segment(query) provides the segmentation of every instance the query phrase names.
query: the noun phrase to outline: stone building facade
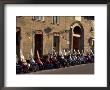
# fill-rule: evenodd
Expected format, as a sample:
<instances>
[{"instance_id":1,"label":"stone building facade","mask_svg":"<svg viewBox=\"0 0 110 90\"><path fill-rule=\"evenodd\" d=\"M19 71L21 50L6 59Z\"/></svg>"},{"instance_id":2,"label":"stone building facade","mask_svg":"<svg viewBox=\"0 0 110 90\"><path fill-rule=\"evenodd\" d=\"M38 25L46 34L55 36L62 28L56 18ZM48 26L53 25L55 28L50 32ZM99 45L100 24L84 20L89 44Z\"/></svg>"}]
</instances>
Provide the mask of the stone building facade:
<instances>
[{"instance_id":1,"label":"stone building facade","mask_svg":"<svg viewBox=\"0 0 110 90\"><path fill-rule=\"evenodd\" d=\"M35 57L36 53L37 49L38 50L40 54L40 56L45 55L52 52L53 47L58 53L64 49L69 49L72 53L73 49L80 50L84 50L84 53L86 53L86 51L92 49L94 50L94 16L17 16L16 19L16 53L19 57L20 48L21 49L25 58L28 58L30 54L31 49Z\"/></svg>"}]
</instances>

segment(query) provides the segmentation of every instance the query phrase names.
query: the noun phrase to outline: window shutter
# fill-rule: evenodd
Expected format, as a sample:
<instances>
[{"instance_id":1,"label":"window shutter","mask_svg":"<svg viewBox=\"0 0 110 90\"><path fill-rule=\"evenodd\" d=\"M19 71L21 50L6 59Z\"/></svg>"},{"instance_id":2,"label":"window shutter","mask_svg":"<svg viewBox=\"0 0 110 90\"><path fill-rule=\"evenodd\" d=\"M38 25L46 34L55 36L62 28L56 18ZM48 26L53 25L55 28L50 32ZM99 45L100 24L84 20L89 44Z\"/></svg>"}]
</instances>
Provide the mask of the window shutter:
<instances>
[{"instance_id":1,"label":"window shutter","mask_svg":"<svg viewBox=\"0 0 110 90\"><path fill-rule=\"evenodd\" d=\"M58 16L57 16L57 23L58 25L60 21L60 17Z\"/></svg>"},{"instance_id":2,"label":"window shutter","mask_svg":"<svg viewBox=\"0 0 110 90\"><path fill-rule=\"evenodd\" d=\"M44 16L42 16L42 21L44 21Z\"/></svg>"},{"instance_id":3,"label":"window shutter","mask_svg":"<svg viewBox=\"0 0 110 90\"><path fill-rule=\"evenodd\" d=\"M52 24L54 24L55 18L56 17L52 16Z\"/></svg>"}]
</instances>

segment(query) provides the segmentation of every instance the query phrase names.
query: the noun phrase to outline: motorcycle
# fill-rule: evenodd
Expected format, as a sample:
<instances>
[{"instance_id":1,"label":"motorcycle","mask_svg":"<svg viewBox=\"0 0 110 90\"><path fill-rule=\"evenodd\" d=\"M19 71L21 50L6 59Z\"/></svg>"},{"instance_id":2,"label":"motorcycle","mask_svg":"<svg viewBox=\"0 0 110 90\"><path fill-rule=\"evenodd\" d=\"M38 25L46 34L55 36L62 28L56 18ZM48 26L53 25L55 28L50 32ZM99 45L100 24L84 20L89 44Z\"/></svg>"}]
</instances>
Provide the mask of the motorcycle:
<instances>
[{"instance_id":1,"label":"motorcycle","mask_svg":"<svg viewBox=\"0 0 110 90\"><path fill-rule=\"evenodd\" d=\"M29 70L35 72L39 70L39 66L38 65L34 60L32 57L29 61L28 59L27 61L30 65Z\"/></svg>"}]
</instances>

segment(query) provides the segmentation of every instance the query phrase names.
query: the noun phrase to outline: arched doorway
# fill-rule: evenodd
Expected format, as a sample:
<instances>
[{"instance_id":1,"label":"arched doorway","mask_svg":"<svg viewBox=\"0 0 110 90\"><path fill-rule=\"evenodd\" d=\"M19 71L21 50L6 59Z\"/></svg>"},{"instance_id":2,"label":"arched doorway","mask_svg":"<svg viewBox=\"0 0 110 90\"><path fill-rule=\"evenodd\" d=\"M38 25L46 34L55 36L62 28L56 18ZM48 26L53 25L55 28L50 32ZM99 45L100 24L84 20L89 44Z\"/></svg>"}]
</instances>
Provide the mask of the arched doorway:
<instances>
[{"instance_id":1,"label":"arched doorway","mask_svg":"<svg viewBox=\"0 0 110 90\"><path fill-rule=\"evenodd\" d=\"M70 48L72 53L74 49L77 50L81 50L79 51L84 50L84 30L80 22L76 22L71 25L70 36Z\"/></svg>"},{"instance_id":2,"label":"arched doorway","mask_svg":"<svg viewBox=\"0 0 110 90\"><path fill-rule=\"evenodd\" d=\"M74 49L77 50L81 50L79 51L83 50L84 46L83 45L84 41L83 40L83 33L80 27L79 26L75 26L77 27L74 27L73 32L73 51Z\"/></svg>"}]
</instances>

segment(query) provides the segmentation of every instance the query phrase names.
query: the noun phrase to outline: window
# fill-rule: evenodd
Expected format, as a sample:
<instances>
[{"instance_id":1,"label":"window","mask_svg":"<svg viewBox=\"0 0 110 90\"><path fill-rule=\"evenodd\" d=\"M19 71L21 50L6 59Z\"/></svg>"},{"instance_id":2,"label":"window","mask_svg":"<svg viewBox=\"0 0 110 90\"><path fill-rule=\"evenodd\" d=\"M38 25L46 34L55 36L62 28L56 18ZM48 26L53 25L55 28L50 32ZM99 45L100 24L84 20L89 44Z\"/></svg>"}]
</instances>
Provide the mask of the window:
<instances>
[{"instance_id":1,"label":"window","mask_svg":"<svg viewBox=\"0 0 110 90\"><path fill-rule=\"evenodd\" d=\"M44 16L33 16L33 20L42 21L44 21Z\"/></svg>"},{"instance_id":2,"label":"window","mask_svg":"<svg viewBox=\"0 0 110 90\"><path fill-rule=\"evenodd\" d=\"M59 16L53 16L52 19L52 24L59 24Z\"/></svg>"},{"instance_id":3,"label":"window","mask_svg":"<svg viewBox=\"0 0 110 90\"><path fill-rule=\"evenodd\" d=\"M92 28L91 26L90 32L94 32L93 26Z\"/></svg>"}]
</instances>

